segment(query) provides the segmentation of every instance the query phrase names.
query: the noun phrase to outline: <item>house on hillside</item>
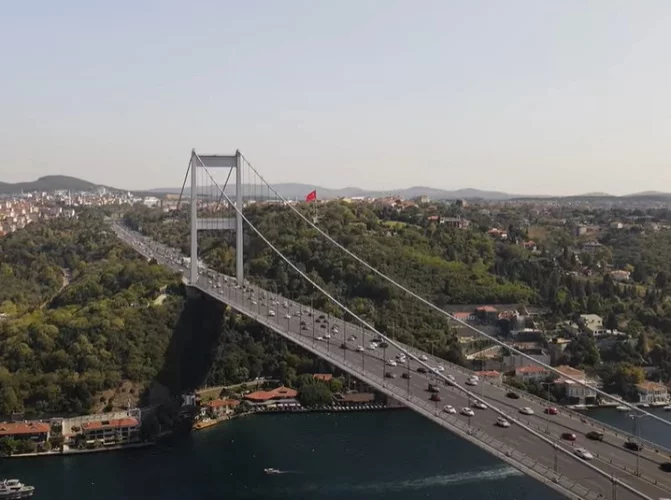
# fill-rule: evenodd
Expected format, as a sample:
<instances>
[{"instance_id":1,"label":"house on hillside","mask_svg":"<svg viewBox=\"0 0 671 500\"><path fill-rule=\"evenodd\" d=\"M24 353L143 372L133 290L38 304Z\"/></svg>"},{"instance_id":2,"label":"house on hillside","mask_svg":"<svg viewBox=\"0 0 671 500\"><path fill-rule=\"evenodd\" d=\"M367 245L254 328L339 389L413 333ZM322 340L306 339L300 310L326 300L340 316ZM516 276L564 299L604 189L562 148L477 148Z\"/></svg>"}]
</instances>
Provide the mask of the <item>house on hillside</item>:
<instances>
[{"instance_id":1,"label":"house on hillside","mask_svg":"<svg viewBox=\"0 0 671 500\"><path fill-rule=\"evenodd\" d=\"M650 404L654 405L659 404L668 404L669 400L668 388L663 384L651 381L645 381L636 385L640 403L645 404Z\"/></svg>"},{"instance_id":2,"label":"house on hillside","mask_svg":"<svg viewBox=\"0 0 671 500\"><path fill-rule=\"evenodd\" d=\"M554 383L563 388L565 396L571 404L595 404L597 396L596 388L598 384L596 380L588 378L584 372L569 366L563 365L555 368L562 374ZM577 382L571 379L577 380Z\"/></svg>"}]
</instances>

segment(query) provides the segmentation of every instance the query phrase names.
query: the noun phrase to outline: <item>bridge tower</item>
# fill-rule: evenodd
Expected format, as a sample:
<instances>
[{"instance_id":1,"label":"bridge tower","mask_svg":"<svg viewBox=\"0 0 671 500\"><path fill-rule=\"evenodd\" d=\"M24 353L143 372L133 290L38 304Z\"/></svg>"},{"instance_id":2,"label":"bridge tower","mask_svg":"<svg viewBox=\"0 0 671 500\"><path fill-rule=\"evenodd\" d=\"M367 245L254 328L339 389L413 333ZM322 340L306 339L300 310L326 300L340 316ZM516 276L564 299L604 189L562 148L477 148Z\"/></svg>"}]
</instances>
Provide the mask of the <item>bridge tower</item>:
<instances>
[{"instance_id":1,"label":"bridge tower","mask_svg":"<svg viewBox=\"0 0 671 500\"><path fill-rule=\"evenodd\" d=\"M242 283L244 278L243 271L243 224L242 213L243 207L242 164L242 156L239 151L232 155L199 155L193 149L189 165L191 176L190 201L190 284L195 285L198 280L198 242L197 235L200 230L232 230L236 234L235 257L235 270L238 283ZM219 218L207 219L198 217L198 203L200 196L198 189L198 172L205 169L224 169L235 170L235 194L231 198L237 208L235 218Z\"/></svg>"}]
</instances>

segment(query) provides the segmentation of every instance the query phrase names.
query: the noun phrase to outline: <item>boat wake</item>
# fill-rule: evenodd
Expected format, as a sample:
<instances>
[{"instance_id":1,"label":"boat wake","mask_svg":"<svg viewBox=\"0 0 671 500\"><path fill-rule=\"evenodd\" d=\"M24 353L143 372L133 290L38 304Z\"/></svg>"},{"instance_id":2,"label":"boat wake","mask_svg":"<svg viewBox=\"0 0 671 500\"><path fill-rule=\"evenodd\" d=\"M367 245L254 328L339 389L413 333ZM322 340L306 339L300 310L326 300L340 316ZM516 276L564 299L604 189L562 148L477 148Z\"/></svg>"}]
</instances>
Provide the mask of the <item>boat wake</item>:
<instances>
[{"instance_id":1,"label":"boat wake","mask_svg":"<svg viewBox=\"0 0 671 500\"><path fill-rule=\"evenodd\" d=\"M502 480L511 477L524 475L519 471L511 467L502 466L480 470L450 474L441 474L420 478L396 481L379 481L357 484L348 483L336 484L325 484L317 482L308 482L296 487L291 486L287 488L268 490L249 492L253 496L258 495L267 498L279 498L296 497L318 491L325 494L370 493L399 493L405 491L415 491L435 487L460 485Z\"/></svg>"}]
</instances>

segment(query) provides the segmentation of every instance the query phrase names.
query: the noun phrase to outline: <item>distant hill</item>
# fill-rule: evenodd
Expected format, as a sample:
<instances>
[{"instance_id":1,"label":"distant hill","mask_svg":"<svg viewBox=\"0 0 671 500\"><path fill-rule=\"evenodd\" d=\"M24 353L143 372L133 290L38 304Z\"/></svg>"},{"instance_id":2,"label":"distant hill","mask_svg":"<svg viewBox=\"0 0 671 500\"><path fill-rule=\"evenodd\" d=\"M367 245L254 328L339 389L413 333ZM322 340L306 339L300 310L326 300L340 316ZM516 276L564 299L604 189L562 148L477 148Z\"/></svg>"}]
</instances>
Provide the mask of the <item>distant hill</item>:
<instances>
[{"instance_id":1,"label":"distant hill","mask_svg":"<svg viewBox=\"0 0 671 500\"><path fill-rule=\"evenodd\" d=\"M0 182L0 194L11 194L24 192L41 191L67 190L76 191L94 191L99 185L74 177L59 175L43 176L34 181L28 182L10 183Z\"/></svg>"},{"instance_id":2,"label":"distant hill","mask_svg":"<svg viewBox=\"0 0 671 500\"><path fill-rule=\"evenodd\" d=\"M353 187L349 187L334 189L299 183L280 183L272 185L274 189L284 197L288 199L303 199L311 190L316 190L319 199L331 199L343 197L347 198L356 197L373 197L396 196L407 199L415 198L424 195L434 200L451 199L472 199L505 200L520 197L497 191L483 191L475 189L461 189L452 191L428 187L419 186L395 190L387 190L383 191L369 190ZM157 188L149 191L158 194L180 194L181 188ZM260 193L264 190L258 186L250 185L243 185L243 193L248 194ZM227 186L226 195L234 195L234 186ZM186 187L183 195L188 196L190 190Z\"/></svg>"}]
</instances>

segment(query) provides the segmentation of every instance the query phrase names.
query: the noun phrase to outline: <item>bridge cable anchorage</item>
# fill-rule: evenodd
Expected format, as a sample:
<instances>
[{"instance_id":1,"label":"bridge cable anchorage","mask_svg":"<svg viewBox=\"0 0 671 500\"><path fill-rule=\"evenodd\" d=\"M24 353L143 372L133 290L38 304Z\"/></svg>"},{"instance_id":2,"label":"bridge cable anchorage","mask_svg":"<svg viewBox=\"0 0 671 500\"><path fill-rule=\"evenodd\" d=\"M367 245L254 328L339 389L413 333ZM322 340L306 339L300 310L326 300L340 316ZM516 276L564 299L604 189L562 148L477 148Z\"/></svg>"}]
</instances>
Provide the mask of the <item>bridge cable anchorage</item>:
<instances>
[{"instance_id":1,"label":"bridge cable anchorage","mask_svg":"<svg viewBox=\"0 0 671 500\"><path fill-rule=\"evenodd\" d=\"M338 248L377 275L430 308L476 333L513 352L563 378L568 379L609 399L624 405L634 411L639 412L666 425L671 425L671 421L669 421L635 406L623 400L615 398L601 389L594 387L579 379L562 373L555 368L511 346L445 311L420 295L386 275L338 242L311 221L273 188L243 155L243 159L247 164L271 190L278 196L280 200L319 233Z\"/></svg>"},{"instance_id":2,"label":"bridge cable anchorage","mask_svg":"<svg viewBox=\"0 0 671 500\"><path fill-rule=\"evenodd\" d=\"M229 197L222 191L223 195L231 206L238 212L251 229L283 260L304 279L323 294L336 305L349 314L363 325L421 365L429 369L433 374L447 382L449 382L473 399L486 404L497 413L510 420L523 429L566 455L596 472L610 481L618 484L643 500L655 500L640 492L628 484L616 478L588 462L579 458L572 452L523 423L519 420L511 417L494 405L472 392L451 381L435 368L430 366L419 358L392 339L381 333L334 297L329 292L314 281L285 256L250 222L242 212L241 207L234 206ZM216 186L220 187L203 164L204 170Z\"/></svg>"}]
</instances>

